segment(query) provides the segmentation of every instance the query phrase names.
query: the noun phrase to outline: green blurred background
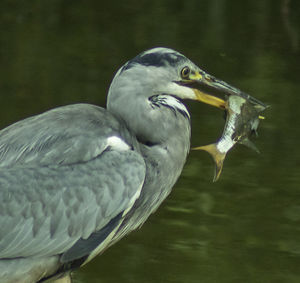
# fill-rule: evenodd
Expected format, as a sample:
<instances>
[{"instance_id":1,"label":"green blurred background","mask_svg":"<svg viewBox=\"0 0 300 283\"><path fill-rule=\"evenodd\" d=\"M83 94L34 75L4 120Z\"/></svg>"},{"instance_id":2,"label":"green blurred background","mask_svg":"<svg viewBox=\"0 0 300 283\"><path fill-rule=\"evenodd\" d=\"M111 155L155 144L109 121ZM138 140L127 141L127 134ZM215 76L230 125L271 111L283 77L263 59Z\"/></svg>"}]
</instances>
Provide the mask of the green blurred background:
<instances>
[{"instance_id":1,"label":"green blurred background","mask_svg":"<svg viewBox=\"0 0 300 283\"><path fill-rule=\"evenodd\" d=\"M4 127L16 121L57 106L80 102L86 102L105 106L106 93L114 74L120 66L143 50L158 46L172 47L184 54L209 73L253 95L271 106L265 113L266 119L260 125L258 138L255 142L261 151L259 155L242 146L235 147L228 155L220 181L212 184L213 164L206 152L192 152L180 179L173 192L164 204L140 230L130 235L74 274L74 282L100 283L171 282L181 283L246 282L300 282L300 143L299 119L300 73L300 2L295 0L192 0L180 1L172 0L100 1L53 0L43 1L16 1L2 0L0 6L0 127ZM223 112L198 103L187 102L191 113L193 130L192 145L197 146L213 142L220 137L224 125Z\"/></svg>"}]
</instances>

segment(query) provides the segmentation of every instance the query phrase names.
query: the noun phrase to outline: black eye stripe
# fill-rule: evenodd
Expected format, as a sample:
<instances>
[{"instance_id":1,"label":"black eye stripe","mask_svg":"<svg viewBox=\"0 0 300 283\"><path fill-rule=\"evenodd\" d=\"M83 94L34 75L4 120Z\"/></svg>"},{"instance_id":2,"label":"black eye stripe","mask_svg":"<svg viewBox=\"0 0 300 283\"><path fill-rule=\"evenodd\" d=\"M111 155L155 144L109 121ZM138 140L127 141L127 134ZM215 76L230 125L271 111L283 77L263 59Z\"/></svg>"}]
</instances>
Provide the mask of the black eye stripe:
<instances>
[{"instance_id":1,"label":"black eye stripe","mask_svg":"<svg viewBox=\"0 0 300 283\"><path fill-rule=\"evenodd\" d=\"M174 67L178 66L181 62L186 60L186 58L182 55L176 52L169 52L165 53L161 52L153 52L155 53L150 53L146 54L142 53L137 56L131 60L129 61L122 67L121 72L132 68L133 67L138 64L145 66L163 67L168 65Z\"/></svg>"}]
</instances>

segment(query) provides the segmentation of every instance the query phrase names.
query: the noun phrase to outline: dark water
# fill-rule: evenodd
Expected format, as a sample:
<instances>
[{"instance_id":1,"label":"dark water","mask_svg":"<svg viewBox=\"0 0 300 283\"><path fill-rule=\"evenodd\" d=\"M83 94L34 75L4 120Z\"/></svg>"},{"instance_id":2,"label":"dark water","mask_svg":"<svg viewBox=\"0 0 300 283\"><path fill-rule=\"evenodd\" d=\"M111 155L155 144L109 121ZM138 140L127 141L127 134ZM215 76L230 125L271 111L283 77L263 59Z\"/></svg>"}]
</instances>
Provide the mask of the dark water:
<instances>
[{"instance_id":1,"label":"dark water","mask_svg":"<svg viewBox=\"0 0 300 283\"><path fill-rule=\"evenodd\" d=\"M261 151L259 155L242 146L238 146L229 153L219 182L212 184L213 164L209 156L203 152L192 152L180 179L171 195L157 213L152 216L140 231L133 233L73 275L75 282L129 283L140 282L300 282L300 129L299 125L300 85L300 2L295 0L251 0L170 1L165 0L113 2L109 1L11 1L5 0L0 3L0 127L5 126L20 119L60 105L78 102L87 102L105 106L105 95L114 73L120 65L140 52L154 46L164 46L171 47L183 53L208 72L250 93L272 107L266 112L266 120L261 123L256 143ZM220 111L198 103L188 103L193 119L193 145L203 145L214 141L220 136L224 124L223 115Z\"/></svg>"}]
</instances>

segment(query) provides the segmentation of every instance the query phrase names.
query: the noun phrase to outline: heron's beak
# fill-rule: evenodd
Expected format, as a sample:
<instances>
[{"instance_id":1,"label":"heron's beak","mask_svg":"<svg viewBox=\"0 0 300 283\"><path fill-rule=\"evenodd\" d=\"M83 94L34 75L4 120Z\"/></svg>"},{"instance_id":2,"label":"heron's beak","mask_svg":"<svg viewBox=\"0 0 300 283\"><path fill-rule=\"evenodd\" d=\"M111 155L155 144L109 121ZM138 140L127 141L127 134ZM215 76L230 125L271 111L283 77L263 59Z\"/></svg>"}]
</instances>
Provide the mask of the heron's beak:
<instances>
[{"instance_id":1,"label":"heron's beak","mask_svg":"<svg viewBox=\"0 0 300 283\"><path fill-rule=\"evenodd\" d=\"M189 78L180 82L183 85L188 86L192 88L195 94L195 100L197 100L216 107L223 109L225 109L225 101L221 97L232 95L237 95L242 97L256 105L258 104L266 108L266 105L261 102L253 97L230 85L223 81L217 79L201 70L194 73L190 74Z\"/></svg>"}]
</instances>

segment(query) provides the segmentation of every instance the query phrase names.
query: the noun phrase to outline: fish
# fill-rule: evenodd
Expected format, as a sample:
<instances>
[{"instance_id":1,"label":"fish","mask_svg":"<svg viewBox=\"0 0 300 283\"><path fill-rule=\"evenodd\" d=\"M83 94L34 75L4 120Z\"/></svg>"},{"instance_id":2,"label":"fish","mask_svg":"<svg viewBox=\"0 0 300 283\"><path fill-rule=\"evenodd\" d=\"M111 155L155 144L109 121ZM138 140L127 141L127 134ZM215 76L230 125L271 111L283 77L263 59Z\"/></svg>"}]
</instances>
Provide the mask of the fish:
<instances>
[{"instance_id":1,"label":"fish","mask_svg":"<svg viewBox=\"0 0 300 283\"><path fill-rule=\"evenodd\" d=\"M264 119L264 117L260 115L268 106L258 100L250 100L245 97L237 95L230 95L225 102L226 120L224 129L221 138L215 143L194 148L194 150L203 150L209 153L212 157L215 163L215 172L213 182L216 182L219 178L222 171L224 161L227 154L237 143L242 144L250 148L259 153L259 151L253 142L249 138L254 132L257 136L257 131L260 120Z\"/></svg>"}]
</instances>

